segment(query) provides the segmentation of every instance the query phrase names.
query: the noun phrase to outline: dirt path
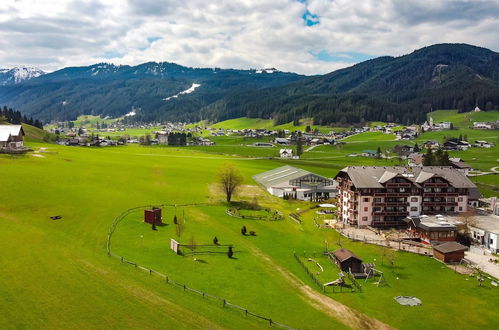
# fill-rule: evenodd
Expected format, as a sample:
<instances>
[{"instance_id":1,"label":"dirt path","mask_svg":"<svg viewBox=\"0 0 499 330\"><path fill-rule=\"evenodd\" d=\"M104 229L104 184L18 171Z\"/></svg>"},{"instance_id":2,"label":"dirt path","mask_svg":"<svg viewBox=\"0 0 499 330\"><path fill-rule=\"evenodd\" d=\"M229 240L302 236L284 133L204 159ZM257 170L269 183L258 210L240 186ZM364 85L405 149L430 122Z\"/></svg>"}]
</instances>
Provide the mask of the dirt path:
<instances>
[{"instance_id":1,"label":"dirt path","mask_svg":"<svg viewBox=\"0 0 499 330\"><path fill-rule=\"evenodd\" d=\"M253 247L251 249L254 254L258 256L270 267L278 272L289 284L300 292L302 297L309 305L333 318L343 322L346 326L357 329L392 329L390 326L357 311L329 297L319 293L304 283L296 276L284 268L278 265L268 256L258 249Z\"/></svg>"}]
</instances>

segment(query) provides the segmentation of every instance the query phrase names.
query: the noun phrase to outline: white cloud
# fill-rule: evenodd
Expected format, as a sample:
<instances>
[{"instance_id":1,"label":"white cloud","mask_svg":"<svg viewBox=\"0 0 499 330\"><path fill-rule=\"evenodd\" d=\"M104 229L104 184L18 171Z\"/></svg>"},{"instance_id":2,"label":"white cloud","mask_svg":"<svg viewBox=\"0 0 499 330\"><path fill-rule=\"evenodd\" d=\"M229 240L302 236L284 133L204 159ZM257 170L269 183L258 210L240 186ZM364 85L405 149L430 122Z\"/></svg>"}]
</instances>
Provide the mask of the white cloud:
<instances>
[{"instance_id":1,"label":"white cloud","mask_svg":"<svg viewBox=\"0 0 499 330\"><path fill-rule=\"evenodd\" d=\"M445 42L463 42L499 50L499 40L495 35L499 28L499 1L438 0L430 1L367 0L362 2L347 0L310 0L306 2L291 0L222 0L218 1L192 0L188 1L160 0L56 0L7 0L0 10L0 66L34 65L46 70L55 70L66 66L87 65L102 61L133 65L149 61L168 61L190 66L209 67L258 68L272 66L283 70L309 74L324 73L353 64L347 56L337 61L322 61L312 55L320 53L339 54L400 55L431 44ZM302 17L307 10L318 17L319 23L308 27Z\"/></svg>"}]
</instances>

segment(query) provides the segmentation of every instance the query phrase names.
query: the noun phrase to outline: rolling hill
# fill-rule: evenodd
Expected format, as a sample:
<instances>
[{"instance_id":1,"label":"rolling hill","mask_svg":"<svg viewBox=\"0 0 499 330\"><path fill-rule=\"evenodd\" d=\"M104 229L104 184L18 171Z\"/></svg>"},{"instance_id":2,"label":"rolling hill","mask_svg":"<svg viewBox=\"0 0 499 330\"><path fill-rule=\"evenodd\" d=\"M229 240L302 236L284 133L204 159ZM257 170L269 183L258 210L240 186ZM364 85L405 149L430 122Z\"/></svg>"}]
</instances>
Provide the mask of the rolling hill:
<instances>
[{"instance_id":1,"label":"rolling hill","mask_svg":"<svg viewBox=\"0 0 499 330\"><path fill-rule=\"evenodd\" d=\"M191 68L167 62L158 63L150 62L135 66L117 65L102 63L84 67L69 67L16 84L0 86L0 103L20 109L23 113L45 121L54 120L75 120L80 114L119 117L131 112L133 107L135 115L127 117L127 121L149 122L166 120L195 122L206 119L215 122L242 117L267 119L272 118L275 124L287 123L297 118L313 118L315 125L348 124L369 121L394 121L403 123L424 122L427 113L435 109L457 109L461 111L470 110L477 105L484 110L499 109L499 53L487 49L465 44L437 44L417 50L410 54L398 57L383 56L323 75L306 77L274 70L243 70L208 68Z\"/></svg>"},{"instance_id":2,"label":"rolling hill","mask_svg":"<svg viewBox=\"0 0 499 330\"><path fill-rule=\"evenodd\" d=\"M173 120L192 121L200 120L198 110L235 91L257 90L261 88L272 87L295 81L303 77L296 74L277 71L268 72L255 70L209 69L190 68L171 63L161 63L149 62L137 66L117 65L102 63L84 67L68 67L19 84L0 86L0 103L22 110L23 113L45 121L56 120L74 120L80 115L95 115L117 117L130 113L133 107L136 116L128 120L143 121Z\"/></svg>"},{"instance_id":3,"label":"rolling hill","mask_svg":"<svg viewBox=\"0 0 499 330\"><path fill-rule=\"evenodd\" d=\"M439 44L417 50L410 54L398 57L382 57L370 60L321 76L309 77L287 85L253 92L231 95L210 105L204 109L203 117L213 120L222 120L235 117L247 116L274 117L278 123L288 122L297 117L313 117L315 124L348 123L367 121L395 121L404 123L424 120L427 112L437 109L457 109L461 111L470 110L476 106L488 110L499 108L499 54L487 49L464 44Z\"/></svg>"}]
</instances>

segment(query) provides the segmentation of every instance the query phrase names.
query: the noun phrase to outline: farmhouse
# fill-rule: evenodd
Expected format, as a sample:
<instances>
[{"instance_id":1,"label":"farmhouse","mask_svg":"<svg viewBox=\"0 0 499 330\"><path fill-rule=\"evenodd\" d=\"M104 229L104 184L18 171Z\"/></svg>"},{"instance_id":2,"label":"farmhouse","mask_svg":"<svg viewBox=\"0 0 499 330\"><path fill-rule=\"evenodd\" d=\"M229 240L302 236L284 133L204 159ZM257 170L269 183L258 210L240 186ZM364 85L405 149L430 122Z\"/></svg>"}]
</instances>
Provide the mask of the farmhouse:
<instances>
[{"instance_id":1,"label":"farmhouse","mask_svg":"<svg viewBox=\"0 0 499 330\"><path fill-rule=\"evenodd\" d=\"M414 216L463 212L467 211L470 198L477 198L475 194L477 187L461 172L451 167L437 166L406 167L396 166L389 167L377 166L350 166L343 169L336 175L335 179L338 183L338 213L340 221L346 224L361 226L396 226L405 227L406 223L402 220L408 216Z\"/></svg>"},{"instance_id":2,"label":"farmhouse","mask_svg":"<svg viewBox=\"0 0 499 330\"><path fill-rule=\"evenodd\" d=\"M275 196L282 197L289 197L300 200L325 200L336 196L337 191L335 187L335 181L310 172L305 170L286 165L254 176L254 180L266 189L270 193Z\"/></svg>"},{"instance_id":3,"label":"farmhouse","mask_svg":"<svg viewBox=\"0 0 499 330\"><path fill-rule=\"evenodd\" d=\"M449 159L450 162L452 167L466 175L468 175L470 171L474 170L473 169L469 164L465 162L460 158L455 157Z\"/></svg>"},{"instance_id":4,"label":"farmhouse","mask_svg":"<svg viewBox=\"0 0 499 330\"><path fill-rule=\"evenodd\" d=\"M469 249L465 246L456 242L447 242L433 247L434 255L435 258L442 261L446 263L451 263L460 262L464 257L464 252Z\"/></svg>"},{"instance_id":5,"label":"farmhouse","mask_svg":"<svg viewBox=\"0 0 499 330\"><path fill-rule=\"evenodd\" d=\"M0 150L3 152L12 152L19 151L24 149L23 143L25 134L23 129L21 125L0 125Z\"/></svg>"},{"instance_id":6,"label":"farmhouse","mask_svg":"<svg viewBox=\"0 0 499 330\"><path fill-rule=\"evenodd\" d=\"M335 261L339 268L343 271L355 273L362 273L362 260L358 257L351 251L343 248L339 249L334 251L333 254Z\"/></svg>"},{"instance_id":7,"label":"farmhouse","mask_svg":"<svg viewBox=\"0 0 499 330\"><path fill-rule=\"evenodd\" d=\"M432 244L438 244L442 242L452 241L456 241L457 235L457 228L455 225L448 222L441 216L431 217L424 215L417 217L408 217L403 220L407 223L409 235L414 238L419 238L423 243Z\"/></svg>"},{"instance_id":8,"label":"farmhouse","mask_svg":"<svg viewBox=\"0 0 499 330\"><path fill-rule=\"evenodd\" d=\"M284 158L288 159L293 157L293 150L291 149L280 149L279 155L280 153L280 158Z\"/></svg>"}]
</instances>

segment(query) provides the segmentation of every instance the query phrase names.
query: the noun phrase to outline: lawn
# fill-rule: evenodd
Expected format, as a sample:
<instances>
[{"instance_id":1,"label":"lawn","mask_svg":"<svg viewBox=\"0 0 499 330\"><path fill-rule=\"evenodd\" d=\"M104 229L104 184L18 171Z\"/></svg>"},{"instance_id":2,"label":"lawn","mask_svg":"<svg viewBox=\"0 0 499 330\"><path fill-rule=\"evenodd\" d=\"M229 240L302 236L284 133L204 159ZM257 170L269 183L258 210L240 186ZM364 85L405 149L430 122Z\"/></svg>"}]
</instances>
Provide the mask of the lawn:
<instances>
[{"instance_id":1,"label":"lawn","mask_svg":"<svg viewBox=\"0 0 499 330\"><path fill-rule=\"evenodd\" d=\"M261 206L279 209L285 214L308 207L310 203L281 200L270 196L255 184L251 176L287 163L331 177L341 168L351 163L390 164L390 161L344 156L349 151L329 146L320 147L310 158L292 161L232 157L226 154L259 156L266 148L219 146L222 155L210 154L195 148L125 146L112 148L90 148L68 147L28 141L32 148L48 148L42 157L0 155L0 169L4 194L0 195L0 240L3 274L0 278L1 305L0 324L3 328L119 328L220 328L259 328L267 325L263 321L245 317L243 313L222 307L194 294L188 293L105 254L106 234L113 219L124 210L134 206L166 203L175 204L207 202L207 206L163 210L166 224L155 231L142 222L140 212L130 214L117 228L113 240L113 251L146 266L161 271L193 288L226 298L231 302L290 326L301 328L341 328L345 326L340 316L330 315L323 305L300 290L307 284L315 294L323 295L294 258L293 251L321 251L326 239L332 248L338 247L338 234L313 226L313 211L303 214L304 224L300 225L287 218L283 221L251 221L228 216L223 198L214 184L217 170L226 162L233 162L243 173L245 187L235 199L252 202L256 197ZM465 323L467 328L482 328L496 323L496 313L489 307L499 304L498 290L488 286L479 288L473 279L458 275L433 259L399 252L395 267L378 265L386 275L388 285L379 288L368 282L364 285L362 293L327 294L334 299L396 328L450 328ZM179 256L168 250L170 237L184 242L211 243L215 235L221 244L234 244L235 260L222 255L200 256L198 261L191 256ZM380 259L381 252L377 247L343 239L340 243L367 261ZM414 308L399 306L392 298L398 295L415 295L423 301L423 306ZM172 221L175 210L179 219L185 219L185 228L179 238ZM256 236L242 236L240 230L243 225L256 232ZM62 220L50 220L52 215L62 215ZM321 159L322 154L337 157ZM350 143L356 148L363 143Z\"/></svg>"}]
</instances>

